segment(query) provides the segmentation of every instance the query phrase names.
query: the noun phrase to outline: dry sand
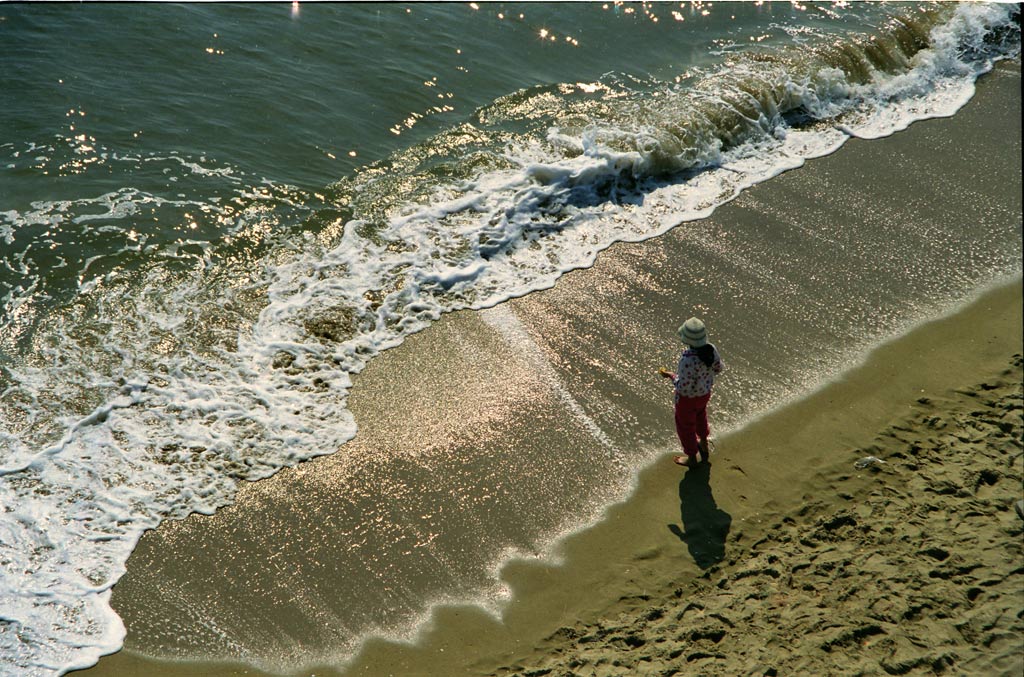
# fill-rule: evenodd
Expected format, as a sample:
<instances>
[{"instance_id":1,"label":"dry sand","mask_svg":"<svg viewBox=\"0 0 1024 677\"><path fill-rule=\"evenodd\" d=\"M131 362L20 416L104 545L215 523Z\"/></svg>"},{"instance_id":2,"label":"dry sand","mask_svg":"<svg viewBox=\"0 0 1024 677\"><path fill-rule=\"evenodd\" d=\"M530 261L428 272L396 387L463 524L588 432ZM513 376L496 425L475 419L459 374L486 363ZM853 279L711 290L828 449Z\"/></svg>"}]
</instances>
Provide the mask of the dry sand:
<instances>
[{"instance_id":1,"label":"dry sand","mask_svg":"<svg viewBox=\"0 0 1024 677\"><path fill-rule=\"evenodd\" d=\"M494 675L658 675L929 674L1024 675L1024 517L1013 507L1022 494L1022 357L1017 353L999 375L941 398L920 397L909 414L879 433L873 444L844 455L830 468L818 470L823 490L797 510L770 516L770 524L754 542L745 545L742 531L719 540L723 523L687 524L684 539L697 560L724 550L728 556L695 580L680 584L670 576L651 581L647 594L624 596L599 619L588 619L559 629L518 661L494 671ZM709 466L688 470L680 489L684 508L707 483ZM861 470L849 461L855 455L882 459Z\"/></svg>"}]
</instances>

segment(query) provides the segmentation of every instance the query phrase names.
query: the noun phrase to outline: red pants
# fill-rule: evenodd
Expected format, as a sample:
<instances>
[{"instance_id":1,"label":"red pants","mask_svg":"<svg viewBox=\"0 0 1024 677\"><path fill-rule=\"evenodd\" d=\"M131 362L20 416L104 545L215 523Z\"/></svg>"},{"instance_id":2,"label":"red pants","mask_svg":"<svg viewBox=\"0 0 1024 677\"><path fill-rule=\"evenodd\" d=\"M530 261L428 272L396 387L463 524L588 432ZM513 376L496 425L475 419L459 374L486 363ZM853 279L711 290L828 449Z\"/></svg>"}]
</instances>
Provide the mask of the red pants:
<instances>
[{"instance_id":1,"label":"red pants","mask_svg":"<svg viewBox=\"0 0 1024 677\"><path fill-rule=\"evenodd\" d=\"M675 406L675 422L676 430L685 454L692 457L699 452L698 440L706 440L709 435L709 429L706 412L711 393L700 397L678 397Z\"/></svg>"}]
</instances>

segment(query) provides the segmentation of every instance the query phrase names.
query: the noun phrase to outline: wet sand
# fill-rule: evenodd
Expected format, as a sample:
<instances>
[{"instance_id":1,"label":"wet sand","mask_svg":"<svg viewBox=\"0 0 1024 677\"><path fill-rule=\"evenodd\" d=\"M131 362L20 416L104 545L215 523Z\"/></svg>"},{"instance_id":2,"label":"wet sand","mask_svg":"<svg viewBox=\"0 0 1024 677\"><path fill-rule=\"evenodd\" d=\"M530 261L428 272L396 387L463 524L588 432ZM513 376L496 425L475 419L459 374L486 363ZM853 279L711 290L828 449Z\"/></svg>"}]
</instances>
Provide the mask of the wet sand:
<instances>
[{"instance_id":1,"label":"wet sand","mask_svg":"<svg viewBox=\"0 0 1024 677\"><path fill-rule=\"evenodd\" d=\"M874 351L863 366L845 372L826 387L719 440L710 470L684 472L662 455L638 476L634 490L601 515L573 515L599 524L558 544L552 558L527 557L507 563L500 576L512 597L500 620L475 606L438 606L414 645L372 639L347 667L347 674L402 675L495 674L552 669L554 674L641 674L660 660L685 671L688 657L715 665L713 644L743 640L744 632L704 638L685 635L704 625L677 616L700 594L802 576L818 569L796 566L821 555L797 538L839 518L840 543L878 546L862 528L889 520L869 497L885 480L908 492L901 503L914 508L926 500L895 480L909 473L902 458L861 474L851 464L865 454L885 455L885 431L908 426L908 414L934 401L935 415L953 422L959 414L944 404L954 389L970 389L1002 376L1012 355L1021 351L1020 278L956 314L926 325ZM298 591L311 598L342 576L362 574L335 569L352 540L327 517L343 509L338 464L371 464L382 454L416 454L426 437L453 446L459 459L476 447L483 465L499 458L529 459L530 447L577 448L589 435L568 417L551 420L549 402L559 399L525 359L510 365L492 327L501 311L453 314L372 363L358 380L350 405L361 425L360 437L342 453L240 488L238 503L214 515L166 524L143 539L112 599L129 630L126 650L100 661L93 675L195 675L262 674L241 664L157 662L146 658L149 640L159 632L188 646L206 613L233 611L235 626L218 628L226 638L249 636L299 654L332 640L330 619L303 616L290 604ZM554 289L507 303L568 389L622 405L604 412L600 423L616 443L643 451L672 448L672 432L664 417L665 395L639 376L677 322L668 256L688 244L681 228L655 241L612 248L589 270L566 275ZM968 130L984 130L992 148L1003 138L1019 148L1019 70L1010 69L954 119L919 123L888 140L850 143L837 153L754 189L711 217L756 226L764 204L786 204L799 195L826 198L841 184L854 198L862 191L900 215L899 186L870 172L887 156L913 157L922 143L935 158L916 180L949 195L937 208L943 218L976 219L975 205L952 194L967 181L971 198L1013 214L1020 232L1020 151L992 161L979 149L956 142ZM894 647L893 656L909 654L895 621L876 620L820 640L843 671L857 672L855 647L865 642ZM555 506L572 515L573 495L563 489L577 474L601 471L599 458L589 465L567 452L548 488ZM606 354L618 354L625 366L597 385L585 365ZM1020 488L1019 458L995 483L981 482L994 506L1008 486ZM962 157L964 173L983 165L998 181L974 183L937 171ZM514 531L517 520L499 514L493 526L530 556L530 540ZM940 579L985 589L981 608L993 608L993 590L963 573ZM721 674L760 666L754 645ZM1019 578L1011 569L1009 606L1024 609ZM952 567L962 555L954 541L915 549L942 549ZM1013 529L1014 522L990 505L990 528ZM406 488L409 514L423 514L420 492ZM849 545L849 569L875 566ZM739 575L754 560L780 575ZM338 674L340 666L297 668L294 674ZM721 605L718 612L740 628L744 616ZM412 366L423 382L393 385ZM394 403L406 404L403 425L394 424ZM630 283L639 284L660 290L636 297ZM954 667L970 660L949 644ZM933 432L922 428L913 434L923 448ZM430 577L436 570L412 567L409 577ZM608 311L573 314L571 308L599 309L606 298ZM462 536L467 559L472 559L473 536ZM770 594L756 604L778 606L782 597ZM951 535L928 522L929 537ZM765 646L783 654L782 638ZM684 635L690 647L672 657ZM597 642L580 641L611 627ZM872 595L863 585L851 599ZM873 509L867 517L856 510L862 503ZM658 431L635 439L633 430ZM521 522L534 517L524 504ZM984 528L979 538L999 539ZM896 597L879 587L876 597ZM409 483L420 468L409 465Z\"/></svg>"},{"instance_id":2,"label":"wet sand","mask_svg":"<svg viewBox=\"0 0 1024 677\"><path fill-rule=\"evenodd\" d=\"M956 425L964 416L957 392L976 393L998 382L1002 390L1020 390L1021 290L1018 282L994 292L960 313L929 324L881 348L863 365L816 393L719 440L710 467L682 472L667 456L641 474L636 495L611 509L599 525L564 542L562 567L524 561L503 572L517 594L501 625L463 608L443 609L416 648L372 641L349 674L548 674L660 674L660 670L729 675L762 666L769 675L773 656L778 674L857 674L867 659L856 640L842 651L818 651L818 668L807 673L781 628L776 638L757 637L776 626L757 610L771 607L777 616L795 588L831 589L820 575L849 576L850 604L891 601L890 615L922 598L915 571L905 571L906 560L931 549L950 553L948 569L928 554L914 566L945 575L976 556L961 540L974 528L989 553L974 577L950 572L951 588L929 589L929 596L950 595L946 609L975 587L989 590L977 609L984 613L1011 609L1000 630L1011 634L1010 647L1020 647L1020 612L1024 606L1019 520L1011 505L1021 495L1020 409L999 410L1014 401L995 404L980 423L965 430ZM720 613L736 625L729 644L715 652L695 633L709 624L690 604L733 604L733 613ZM928 512L936 492L952 488L961 493L942 507L965 505L980 513L962 526L963 513L947 521ZM968 615L966 609L924 627L942 632L923 641L940 645ZM919 536L888 557L883 544L896 542L908 519ZM965 446L955 436L968 436L978 454L958 453L955 466L933 461ZM886 625L887 638L903 649L909 640L898 622ZM820 625L818 646L841 637L843 625ZM888 460L877 469L857 470L853 463L869 454ZM951 345L966 325L975 333L953 360ZM866 607L849 616L854 635L872 610ZM813 618L794 603L789 619L811 625ZM805 590L817 615L824 600ZM941 431L925 422L935 418L947 422ZM751 571L774 567L781 578ZM736 650L733 660L715 663L716 654L728 655ZM991 590L980 584L997 578L1004 581ZM966 394L972 406L966 416L983 409ZM747 600L746 585L762 598ZM931 622L943 609L921 615ZM538 639L529 639L541 628L551 628ZM864 674L882 673L878 662ZM922 642L920 625L913 636Z\"/></svg>"},{"instance_id":3,"label":"wet sand","mask_svg":"<svg viewBox=\"0 0 1024 677\"><path fill-rule=\"evenodd\" d=\"M684 471L666 457L642 473L635 496L611 508L602 522L562 543L562 567L531 560L513 563L502 573L516 594L502 623L472 607L442 607L416 646L373 640L343 674L386 675L876 674L1019 674L1024 636L1024 523L1013 507L1022 496L1021 285L1018 281L991 292L956 314L928 324L881 348L864 364L810 396L718 441L710 464ZM129 675L262 675L258 670L236 664L156 662L126 651L102 660L92 674ZM966 326L974 337L950 360L952 339ZM855 462L869 455L885 461L859 470ZM337 669L319 668L293 674L338 675Z\"/></svg>"}]
</instances>

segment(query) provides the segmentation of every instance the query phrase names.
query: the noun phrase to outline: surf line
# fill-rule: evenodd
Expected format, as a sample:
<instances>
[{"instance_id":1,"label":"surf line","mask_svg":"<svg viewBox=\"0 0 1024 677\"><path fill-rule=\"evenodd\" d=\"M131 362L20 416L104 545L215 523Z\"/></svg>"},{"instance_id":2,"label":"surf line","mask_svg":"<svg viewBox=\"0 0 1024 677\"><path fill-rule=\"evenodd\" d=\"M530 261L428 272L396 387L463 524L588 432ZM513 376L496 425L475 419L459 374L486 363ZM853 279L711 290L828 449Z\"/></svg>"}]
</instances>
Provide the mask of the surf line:
<instances>
[{"instance_id":1,"label":"surf line","mask_svg":"<svg viewBox=\"0 0 1024 677\"><path fill-rule=\"evenodd\" d=\"M590 417L559 377L556 371L541 348L507 302L490 308L480 311L480 315L486 324L499 332L508 344L515 348L514 353L518 359L526 363L556 395L574 417L595 440L599 442L605 454L618 466L625 467L620 454L612 441L604 432L594 419Z\"/></svg>"}]
</instances>

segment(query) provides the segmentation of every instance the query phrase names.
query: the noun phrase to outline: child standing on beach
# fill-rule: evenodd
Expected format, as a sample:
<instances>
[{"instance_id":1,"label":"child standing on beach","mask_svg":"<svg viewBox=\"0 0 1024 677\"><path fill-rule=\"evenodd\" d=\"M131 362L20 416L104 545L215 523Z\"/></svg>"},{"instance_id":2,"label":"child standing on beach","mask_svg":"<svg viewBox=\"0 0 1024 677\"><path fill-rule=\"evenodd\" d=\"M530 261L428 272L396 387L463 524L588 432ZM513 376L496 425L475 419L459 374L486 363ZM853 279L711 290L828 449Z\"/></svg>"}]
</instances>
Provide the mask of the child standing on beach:
<instances>
[{"instance_id":1,"label":"child standing on beach","mask_svg":"<svg viewBox=\"0 0 1024 677\"><path fill-rule=\"evenodd\" d=\"M715 375L725 368L716 347L707 341L707 333L704 323L696 317L691 317L678 330L681 340L687 347L682 353L675 374L663 368L658 371L662 376L673 380L675 405L674 413L676 430L685 454L674 458L675 463L688 466L708 459L708 438L710 433L707 418L707 408Z\"/></svg>"}]
</instances>

